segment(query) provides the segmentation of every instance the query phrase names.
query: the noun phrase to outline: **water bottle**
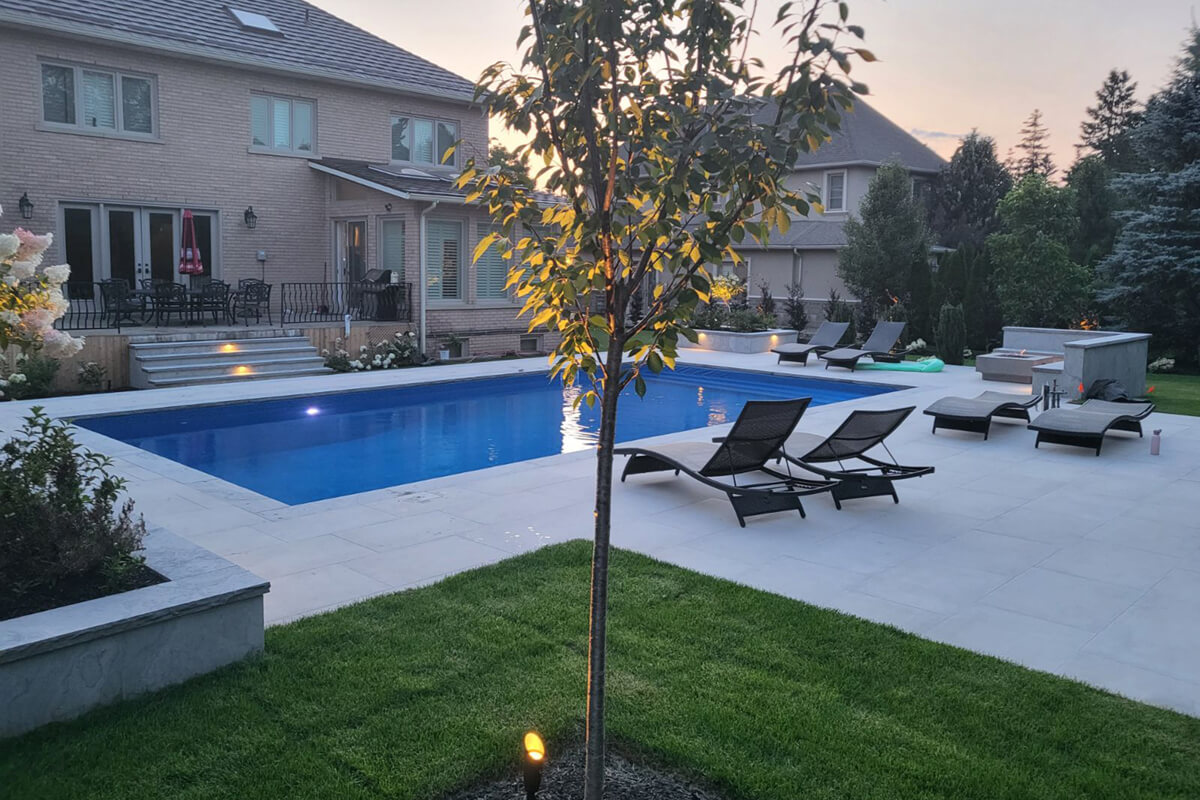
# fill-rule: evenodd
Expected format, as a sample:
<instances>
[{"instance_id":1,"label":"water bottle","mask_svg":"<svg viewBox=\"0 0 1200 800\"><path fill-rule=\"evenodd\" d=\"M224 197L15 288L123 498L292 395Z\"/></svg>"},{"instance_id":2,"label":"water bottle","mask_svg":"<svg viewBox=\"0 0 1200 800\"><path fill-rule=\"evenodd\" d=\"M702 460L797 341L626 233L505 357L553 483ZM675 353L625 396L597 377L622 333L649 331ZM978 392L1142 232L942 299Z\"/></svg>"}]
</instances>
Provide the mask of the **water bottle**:
<instances>
[{"instance_id":1,"label":"water bottle","mask_svg":"<svg viewBox=\"0 0 1200 800\"><path fill-rule=\"evenodd\" d=\"M1150 454L1156 456L1160 454L1161 436L1161 429L1154 429L1150 441Z\"/></svg>"}]
</instances>

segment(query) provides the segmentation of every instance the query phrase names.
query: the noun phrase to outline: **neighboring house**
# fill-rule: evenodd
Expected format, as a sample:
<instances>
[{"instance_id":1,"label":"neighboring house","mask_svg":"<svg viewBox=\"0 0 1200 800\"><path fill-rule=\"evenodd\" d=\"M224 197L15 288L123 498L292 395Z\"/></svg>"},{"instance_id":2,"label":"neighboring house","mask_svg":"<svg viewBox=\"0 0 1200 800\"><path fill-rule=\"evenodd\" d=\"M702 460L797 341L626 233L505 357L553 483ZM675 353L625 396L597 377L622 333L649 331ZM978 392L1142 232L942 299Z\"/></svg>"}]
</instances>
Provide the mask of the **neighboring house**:
<instances>
[{"instance_id":1,"label":"neighboring house","mask_svg":"<svg viewBox=\"0 0 1200 800\"><path fill-rule=\"evenodd\" d=\"M722 265L721 272L735 272L747 280L749 297L756 298L760 295L759 285L766 279L776 299L784 295L788 283L800 284L813 325L823 319L822 307L835 289L844 299L854 300L837 275L838 251L847 244L843 226L850 215L855 214L879 165L896 159L912 173L915 192L923 192L945 163L942 158L862 100L855 98L853 110L843 115L840 130L814 152L802 154L787 182L790 188L811 191L822 198L824 214L813 212L807 217L794 218L786 235L773 231L765 248L749 239L737 249L746 262L735 270L732 264Z\"/></svg>"},{"instance_id":2,"label":"neighboring house","mask_svg":"<svg viewBox=\"0 0 1200 800\"><path fill-rule=\"evenodd\" d=\"M241 278L262 278L275 285L278 309L280 283L358 281L371 269L390 269L412 287L415 325L424 320L434 350L439 336L455 331L477 353L534 348L504 287L506 266L495 252L472 264L473 245L487 232L486 216L450 184L466 158L487 159L488 117L473 103L473 83L300 0L126 0L98 4L79 0L0 0L0 52L4 53L0 133L0 201L6 212L3 223L56 233L51 262L69 261L74 281L124 278L136 285L146 278L182 279L177 275L183 211L191 210L206 274L236 285ZM17 200L26 195L34 204L31 220L20 220ZM446 161L440 157L455 140L459 147Z\"/></svg>"}]
</instances>

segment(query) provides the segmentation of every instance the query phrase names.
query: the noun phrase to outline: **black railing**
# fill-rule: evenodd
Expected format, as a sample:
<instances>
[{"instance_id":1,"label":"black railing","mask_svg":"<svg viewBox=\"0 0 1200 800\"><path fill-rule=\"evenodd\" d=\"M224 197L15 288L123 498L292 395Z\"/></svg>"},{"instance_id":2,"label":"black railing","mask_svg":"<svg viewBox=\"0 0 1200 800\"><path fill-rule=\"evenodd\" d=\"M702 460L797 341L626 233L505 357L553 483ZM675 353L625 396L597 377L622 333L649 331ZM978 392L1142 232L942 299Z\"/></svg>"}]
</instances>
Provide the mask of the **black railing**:
<instances>
[{"instance_id":1,"label":"black railing","mask_svg":"<svg viewBox=\"0 0 1200 800\"><path fill-rule=\"evenodd\" d=\"M119 327L117 313L109 313L105 306L100 283L94 282L71 281L63 284L63 293L71 305L63 317L55 322L55 327L64 330L80 330Z\"/></svg>"},{"instance_id":2,"label":"black railing","mask_svg":"<svg viewBox=\"0 0 1200 800\"><path fill-rule=\"evenodd\" d=\"M344 282L340 283L292 282L281 284L281 315L283 324L293 323L343 321L347 313L353 320L380 321L412 321L412 287L410 283Z\"/></svg>"}]
</instances>

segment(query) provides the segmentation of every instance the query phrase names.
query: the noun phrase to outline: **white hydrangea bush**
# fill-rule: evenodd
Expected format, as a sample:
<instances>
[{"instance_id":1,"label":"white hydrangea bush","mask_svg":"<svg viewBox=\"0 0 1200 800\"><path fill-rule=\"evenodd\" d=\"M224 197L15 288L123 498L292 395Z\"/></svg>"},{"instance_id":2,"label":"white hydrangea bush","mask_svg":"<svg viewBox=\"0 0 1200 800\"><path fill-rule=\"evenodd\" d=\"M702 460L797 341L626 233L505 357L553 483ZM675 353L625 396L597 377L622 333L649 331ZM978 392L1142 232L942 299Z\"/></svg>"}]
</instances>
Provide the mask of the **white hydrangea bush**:
<instances>
[{"instance_id":1,"label":"white hydrangea bush","mask_svg":"<svg viewBox=\"0 0 1200 800\"><path fill-rule=\"evenodd\" d=\"M69 302L63 294L63 285L71 275L68 264L41 267L44 253L52 242L52 234L38 235L18 227L12 234L0 234L0 356L9 346L15 346L22 355L38 354L57 359L72 356L82 348L83 341L53 327L55 322L63 317L69 308ZM24 374L12 373L0 380L0 400L6 397L5 388L24 382ZM0 358L0 373L7 372L6 361Z\"/></svg>"}]
</instances>

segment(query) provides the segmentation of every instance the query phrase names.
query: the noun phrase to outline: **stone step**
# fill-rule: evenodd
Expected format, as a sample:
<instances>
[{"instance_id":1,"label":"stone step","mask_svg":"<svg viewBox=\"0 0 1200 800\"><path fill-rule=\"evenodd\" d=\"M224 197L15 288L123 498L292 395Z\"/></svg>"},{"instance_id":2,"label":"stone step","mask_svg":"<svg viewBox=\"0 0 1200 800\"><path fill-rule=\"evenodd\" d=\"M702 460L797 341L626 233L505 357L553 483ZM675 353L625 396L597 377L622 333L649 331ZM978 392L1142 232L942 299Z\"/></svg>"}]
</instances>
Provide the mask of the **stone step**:
<instances>
[{"instance_id":1,"label":"stone step","mask_svg":"<svg viewBox=\"0 0 1200 800\"><path fill-rule=\"evenodd\" d=\"M154 377L149 379L148 383L151 388L237 382L260 379L283 378L329 374L333 371L328 368L320 365L305 367L281 367L259 370L245 374L227 374L215 376L200 376Z\"/></svg>"},{"instance_id":2,"label":"stone step","mask_svg":"<svg viewBox=\"0 0 1200 800\"><path fill-rule=\"evenodd\" d=\"M280 337L237 338L222 338L203 340L133 343L129 345L131 354L139 358L146 358L164 355L177 355L211 353L251 352L297 346L312 347L307 338L303 336L286 336Z\"/></svg>"},{"instance_id":3,"label":"stone step","mask_svg":"<svg viewBox=\"0 0 1200 800\"><path fill-rule=\"evenodd\" d=\"M228 374L252 373L277 367L285 368L298 367L324 366L324 359L314 353L288 357L271 357L259 359L250 358L244 359L214 358L199 360L180 361L143 367L143 371L149 378L172 377L191 375L207 375L220 376Z\"/></svg>"},{"instance_id":4,"label":"stone step","mask_svg":"<svg viewBox=\"0 0 1200 800\"><path fill-rule=\"evenodd\" d=\"M233 360L258 359L303 355L318 356L317 348L309 344L307 340L302 339L293 344L230 351L222 350L179 353L174 352L149 354L136 353L134 357L147 369L163 364L178 362L188 362L203 359L228 359Z\"/></svg>"}]
</instances>

